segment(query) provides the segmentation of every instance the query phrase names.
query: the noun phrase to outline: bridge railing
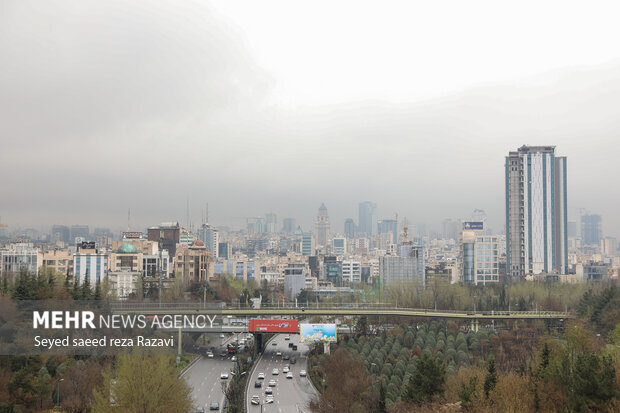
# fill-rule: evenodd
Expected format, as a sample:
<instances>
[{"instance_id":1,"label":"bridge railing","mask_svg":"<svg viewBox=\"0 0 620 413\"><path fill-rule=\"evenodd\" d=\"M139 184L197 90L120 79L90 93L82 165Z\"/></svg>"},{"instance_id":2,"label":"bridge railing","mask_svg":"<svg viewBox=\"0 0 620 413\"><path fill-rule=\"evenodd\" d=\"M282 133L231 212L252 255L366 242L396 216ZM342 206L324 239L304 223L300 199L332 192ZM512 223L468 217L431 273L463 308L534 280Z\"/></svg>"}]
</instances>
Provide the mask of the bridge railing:
<instances>
[{"instance_id":1,"label":"bridge railing","mask_svg":"<svg viewBox=\"0 0 620 413\"><path fill-rule=\"evenodd\" d=\"M569 313L553 311L535 310L537 311L515 311L493 310L471 311L440 309L432 309L401 307L395 307L390 304L384 303L351 303L333 304L323 303L303 305L293 303L267 304L261 304L260 308L256 308L246 305L229 305L219 302L217 303L211 302L152 303L119 301L110 303L110 306L113 311L152 311L156 310L169 311L169 310L184 311L217 310L217 311L236 310L242 309L247 310L256 310L257 313L263 310L275 310L279 309L284 310L288 309L307 310L319 309L322 310L364 310L401 311L420 313L442 313L475 316L475 315L486 316L525 316L530 315L569 316Z\"/></svg>"}]
</instances>

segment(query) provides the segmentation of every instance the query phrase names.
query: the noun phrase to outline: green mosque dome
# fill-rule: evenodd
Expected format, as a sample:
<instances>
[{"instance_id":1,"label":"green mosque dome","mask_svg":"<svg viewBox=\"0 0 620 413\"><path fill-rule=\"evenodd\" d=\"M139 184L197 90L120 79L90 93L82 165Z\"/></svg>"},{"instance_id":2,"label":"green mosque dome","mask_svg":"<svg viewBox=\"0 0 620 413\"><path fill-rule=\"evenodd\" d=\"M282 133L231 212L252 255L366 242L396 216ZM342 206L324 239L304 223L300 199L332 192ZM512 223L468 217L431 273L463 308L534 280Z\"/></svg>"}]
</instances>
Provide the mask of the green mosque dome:
<instances>
[{"instance_id":1,"label":"green mosque dome","mask_svg":"<svg viewBox=\"0 0 620 413\"><path fill-rule=\"evenodd\" d=\"M127 243L124 243L118 248L117 252L120 253L130 254L133 253L137 253L137 249L131 244Z\"/></svg>"}]
</instances>

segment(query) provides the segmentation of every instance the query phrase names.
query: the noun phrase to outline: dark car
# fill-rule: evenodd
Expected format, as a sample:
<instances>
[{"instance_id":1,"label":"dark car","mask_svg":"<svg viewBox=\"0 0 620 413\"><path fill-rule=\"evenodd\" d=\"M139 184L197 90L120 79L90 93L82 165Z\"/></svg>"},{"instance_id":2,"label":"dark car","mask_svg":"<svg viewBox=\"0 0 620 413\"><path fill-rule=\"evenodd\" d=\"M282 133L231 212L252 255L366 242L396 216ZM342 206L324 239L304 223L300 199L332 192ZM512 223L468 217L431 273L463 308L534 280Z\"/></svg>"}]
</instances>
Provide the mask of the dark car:
<instances>
[{"instance_id":1,"label":"dark car","mask_svg":"<svg viewBox=\"0 0 620 413\"><path fill-rule=\"evenodd\" d=\"M294 343L290 342L288 344L289 349L290 347L291 349L294 345Z\"/></svg>"},{"instance_id":2,"label":"dark car","mask_svg":"<svg viewBox=\"0 0 620 413\"><path fill-rule=\"evenodd\" d=\"M291 357L287 354L284 354L283 356L283 360L289 360L290 358Z\"/></svg>"},{"instance_id":3,"label":"dark car","mask_svg":"<svg viewBox=\"0 0 620 413\"><path fill-rule=\"evenodd\" d=\"M297 345L293 345L292 349L294 350L292 351L297 351L298 348Z\"/></svg>"},{"instance_id":4,"label":"dark car","mask_svg":"<svg viewBox=\"0 0 620 413\"><path fill-rule=\"evenodd\" d=\"M254 387L257 388L261 388L262 386L262 382L260 381L255 381L255 383Z\"/></svg>"},{"instance_id":5,"label":"dark car","mask_svg":"<svg viewBox=\"0 0 620 413\"><path fill-rule=\"evenodd\" d=\"M291 357L290 362L291 364L295 364L296 363L296 359L295 357Z\"/></svg>"}]
</instances>

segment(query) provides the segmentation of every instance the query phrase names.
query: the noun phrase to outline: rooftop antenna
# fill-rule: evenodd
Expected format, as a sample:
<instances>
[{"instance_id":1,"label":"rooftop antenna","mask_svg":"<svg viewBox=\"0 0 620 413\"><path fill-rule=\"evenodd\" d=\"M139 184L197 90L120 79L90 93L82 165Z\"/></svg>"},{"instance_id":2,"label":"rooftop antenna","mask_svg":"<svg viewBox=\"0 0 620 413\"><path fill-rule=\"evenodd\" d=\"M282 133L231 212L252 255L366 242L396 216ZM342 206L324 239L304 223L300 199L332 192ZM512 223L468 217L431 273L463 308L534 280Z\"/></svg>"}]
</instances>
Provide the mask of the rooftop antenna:
<instances>
[{"instance_id":1,"label":"rooftop antenna","mask_svg":"<svg viewBox=\"0 0 620 413\"><path fill-rule=\"evenodd\" d=\"M186 213L186 224L188 232L190 230L189 213L189 196L187 196Z\"/></svg>"}]
</instances>

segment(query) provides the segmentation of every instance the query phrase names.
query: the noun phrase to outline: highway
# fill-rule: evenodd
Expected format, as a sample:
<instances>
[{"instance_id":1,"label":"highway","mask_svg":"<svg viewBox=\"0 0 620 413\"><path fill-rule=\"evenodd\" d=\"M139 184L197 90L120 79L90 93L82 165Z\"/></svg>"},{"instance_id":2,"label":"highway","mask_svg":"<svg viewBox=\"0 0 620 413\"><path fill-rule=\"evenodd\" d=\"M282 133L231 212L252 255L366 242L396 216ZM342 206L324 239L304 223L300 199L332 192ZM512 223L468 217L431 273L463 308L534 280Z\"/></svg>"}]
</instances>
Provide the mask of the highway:
<instances>
[{"instance_id":1,"label":"highway","mask_svg":"<svg viewBox=\"0 0 620 413\"><path fill-rule=\"evenodd\" d=\"M194 401L195 408L203 407L206 413L209 411L209 405L214 401L219 403L221 409L224 400L224 396L221 389L221 380L220 376L222 372L228 372L230 381L230 371L233 365L229 357L224 357L220 356L221 351L225 350L225 344L233 338L227 334L225 339L220 339L218 334L210 334L212 341L212 345L215 346L214 357L210 358L204 356L189 369L183 376L191 389L191 396Z\"/></svg>"},{"instance_id":2,"label":"highway","mask_svg":"<svg viewBox=\"0 0 620 413\"><path fill-rule=\"evenodd\" d=\"M286 334L278 334L267 345L263 354L258 361L249 380L248 389L246 396L247 413L256 413L264 413L309 413L308 402L317 394L308 377L300 377L299 373L302 369L307 371L307 354L309 349L307 345L299 343L299 334L290 334L290 341L285 339ZM265 404L265 390L270 379L275 379L277 384L273 388L274 404ZM276 356L277 351L296 357L297 362L291 365L289 360L283 360L281 356ZM289 363L294 379L287 379L283 369L285 363ZM258 373L265 373L265 378L261 388L255 388L254 384L258 379ZM260 396L260 405L251 405L251 399L254 394ZM288 345L291 342L298 346L298 350L294 352ZM274 368L279 368L279 375L271 375ZM275 341L276 345L272 345Z\"/></svg>"}]
</instances>

